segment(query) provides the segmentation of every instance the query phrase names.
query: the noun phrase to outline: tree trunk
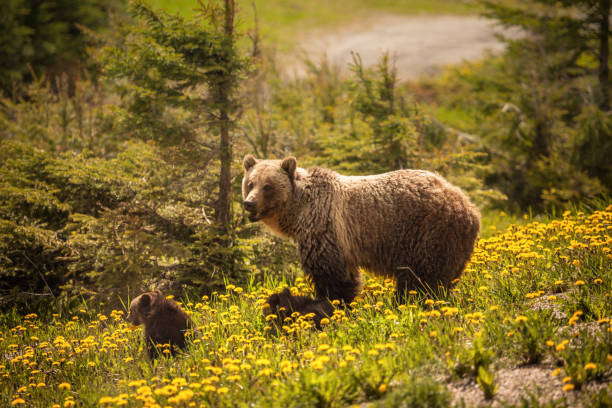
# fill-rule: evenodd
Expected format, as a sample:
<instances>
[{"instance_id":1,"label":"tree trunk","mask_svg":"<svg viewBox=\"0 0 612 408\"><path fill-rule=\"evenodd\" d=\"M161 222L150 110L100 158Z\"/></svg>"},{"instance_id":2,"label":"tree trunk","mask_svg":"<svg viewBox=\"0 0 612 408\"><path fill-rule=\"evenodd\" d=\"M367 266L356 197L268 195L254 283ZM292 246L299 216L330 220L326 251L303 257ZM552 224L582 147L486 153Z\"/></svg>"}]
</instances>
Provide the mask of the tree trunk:
<instances>
[{"instance_id":1,"label":"tree trunk","mask_svg":"<svg viewBox=\"0 0 612 408\"><path fill-rule=\"evenodd\" d=\"M231 215L231 178L232 146L231 142L229 113L230 107L230 95L232 83L231 72L226 71L225 76L222 81L218 86L217 101L220 107L219 118L220 122L219 126L220 134L220 155L221 165L219 183L219 193L216 216L216 220L223 232L228 232ZM228 53L232 53L233 42L234 6L234 0L225 0L225 17L224 21L225 45Z\"/></svg>"},{"instance_id":2,"label":"tree trunk","mask_svg":"<svg viewBox=\"0 0 612 408\"><path fill-rule=\"evenodd\" d=\"M609 80L609 68L608 64L609 56L609 28L610 0L600 0L599 4L600 18L600 23L599 38L600 42L599 63L599 81L601 96L600 109L606 111L610 109Z\"/></svg>"}]
</instances>

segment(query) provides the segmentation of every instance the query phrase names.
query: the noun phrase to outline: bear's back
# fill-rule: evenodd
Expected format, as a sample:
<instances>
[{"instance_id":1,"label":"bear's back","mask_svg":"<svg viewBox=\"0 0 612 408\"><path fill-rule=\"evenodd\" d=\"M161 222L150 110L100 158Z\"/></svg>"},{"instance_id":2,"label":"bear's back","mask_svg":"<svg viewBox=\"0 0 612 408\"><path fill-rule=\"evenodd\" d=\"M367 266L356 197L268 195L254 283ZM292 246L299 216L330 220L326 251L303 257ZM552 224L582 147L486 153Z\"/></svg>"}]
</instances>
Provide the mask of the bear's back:
<instances>
[{"instance_id":1,"label":"bear's back","mask_svg":"<svg viewBox=\"0 0 612 408\"><path fill-rule=\"evenodd\" d=\"M473 243L478 232L480 223L480 216L478 210L461 190L434 173L422 170L400 170L371 176L338 176L341 200L335 202L342 207L342 216L335 219L336 233L346 245L349 262L391 275L400 258L407 257L412 258L423 252L423 246L442 245L447 239L460 240Z\"/></svg>"}]
</instances>

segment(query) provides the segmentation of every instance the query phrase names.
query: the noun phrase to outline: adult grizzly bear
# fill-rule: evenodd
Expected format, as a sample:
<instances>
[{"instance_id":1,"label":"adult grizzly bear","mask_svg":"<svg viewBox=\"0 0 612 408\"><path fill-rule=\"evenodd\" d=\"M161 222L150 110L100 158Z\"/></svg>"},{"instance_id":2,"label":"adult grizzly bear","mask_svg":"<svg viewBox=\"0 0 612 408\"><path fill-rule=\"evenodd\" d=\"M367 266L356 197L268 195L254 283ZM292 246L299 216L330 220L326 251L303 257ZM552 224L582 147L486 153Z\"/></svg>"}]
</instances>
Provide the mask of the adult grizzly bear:
<instances>
[{"instance_id":1,"label":"adult grizzly bear","mask_svg":"<svg viewBox=\"0 0 612 408\"><path fill-rule=\"evenodd\" d=\"M193 326L189 317L180 307L175 301L165 298L161 291L157 290L156 291L143 293L132 300L130 304L129 311L126 320L134 325L139 325L144 324L145 328L145 338L148 354L151 359L157 357L158 353L157 345L166 344L170 344L172 355L175 355L174 345L180 348L186 348L185 331Z\"/></svg>"},{"instance_id":2,"label":"adult grizzly bear","mask_svg":"<svg viewBox=\"0 0 612 408\"><path fill-rule=\"evenodd\" d=\"M400 170L372 176L344 176L327 169L315 167L308 170L296 167L296 158L290 157L280 160L257 160L251 155L246 155L243 162L245 173L242 186L244 206L251 221L261 221L277 235L294 240L298 247L303 270L313 284L317 298L339 299L349 304L361 289L360 267L385 277L395 277L399 297L411 289L435 291L441 286L447 288L462 272L473 251L480 225L480 213L463 192L436 174L420 170Z\"/></svg>"}]
</instances>

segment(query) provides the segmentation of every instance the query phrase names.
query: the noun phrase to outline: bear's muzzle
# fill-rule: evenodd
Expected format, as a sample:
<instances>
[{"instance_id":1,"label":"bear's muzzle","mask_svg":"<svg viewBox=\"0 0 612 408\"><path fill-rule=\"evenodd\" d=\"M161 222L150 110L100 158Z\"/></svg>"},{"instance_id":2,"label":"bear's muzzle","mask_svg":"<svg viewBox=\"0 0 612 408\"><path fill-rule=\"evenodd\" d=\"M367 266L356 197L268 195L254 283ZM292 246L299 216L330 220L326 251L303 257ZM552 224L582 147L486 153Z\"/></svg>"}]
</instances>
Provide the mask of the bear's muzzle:
<instances>
[{"instance_id":1,"label":"bear's muzzle","mask_svg":"<svg viewBox=\"0 0 612 408\"><path fill-rule=\"evenodd\" d=\"M247 213L248 218L251 222L255 222L259 220L259 218L257 215L257 206L255 201L245 201L244 200L243 205L248 214Z\"/></svg>"}]
</instances>

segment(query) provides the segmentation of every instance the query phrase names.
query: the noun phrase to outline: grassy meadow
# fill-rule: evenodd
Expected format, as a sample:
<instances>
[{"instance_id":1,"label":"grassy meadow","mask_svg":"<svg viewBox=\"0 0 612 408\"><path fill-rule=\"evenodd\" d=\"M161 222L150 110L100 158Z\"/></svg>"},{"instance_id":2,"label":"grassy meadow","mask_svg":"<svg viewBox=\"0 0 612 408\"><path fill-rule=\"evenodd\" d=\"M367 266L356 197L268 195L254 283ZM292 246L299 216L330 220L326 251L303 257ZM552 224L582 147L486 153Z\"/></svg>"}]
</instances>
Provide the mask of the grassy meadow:
<instances>
[{"instance_id":1,"label":"grassy meadow","mask_svg":"<svg viewBox=\"0 0 612 408\"><path fill-rule=\"evenodd\" d=\"M570 213L549 221L523 220L526 224L488 229L488 238L481 238L464 275L446 297L432 300L412 291L406 304L396 304L393 281L367 277L362 294L346 309L337 309L320 331L314 330L308 316L294 316L279 327L273 318L265 319L260 311L268 295L288 285L294 293L311 293L311 288L301 277L291 282L270 281L254 287L225 286L227 290L198 298L180 299L195 323L187 352L175 358L162 358L152 363L146 360L141 328L130 327L124 320L125 309L105 314L85 304L74 312L49 311L49 315L5 315L0 330L0 402L1 406L64 407L80 406L187 407L259 406L264 407L338 407L342 406L405 407L472 406L609 407L612 402L612 300L612 205L598 211ZM503 214L496 217L502 226Z\"/></svg>"},{"instance_id":2,"label":"grassy meadow","mask_svg":"<svg viewBox=\"0 0 612 408\"><path fill-rule=\"evenodd\" d=\"M308 39L301 36L316 29L324 29L367 19L377 14L389 13L401 15L434 14L475 14L474 6L461 1L445 0L386 0L382 1L366 0L348 0L325 2L313 0L294 1L276 0L264 0L244 1L235 1L239 14L239 25L243 28L250 30L254 27L255 15L256 10L260 32L267 44L285 51L296 45L296 41ZM196 12L197 4L192 0L149 0L150 5L172 13L178 13L186 17L192 16Z\"/></svg>"}]
</instances>

